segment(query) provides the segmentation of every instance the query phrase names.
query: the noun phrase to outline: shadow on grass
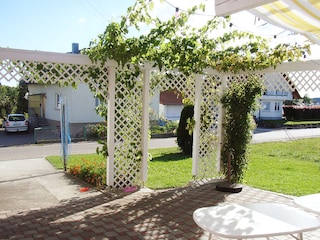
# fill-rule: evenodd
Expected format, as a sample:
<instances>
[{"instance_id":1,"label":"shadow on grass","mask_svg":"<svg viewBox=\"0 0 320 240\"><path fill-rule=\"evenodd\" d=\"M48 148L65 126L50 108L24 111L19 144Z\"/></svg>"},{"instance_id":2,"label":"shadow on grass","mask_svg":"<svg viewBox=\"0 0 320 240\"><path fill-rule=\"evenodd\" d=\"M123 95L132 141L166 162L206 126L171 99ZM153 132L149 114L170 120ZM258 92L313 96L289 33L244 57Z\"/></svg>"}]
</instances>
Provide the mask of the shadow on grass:
<instances>
[{"instance_id":1,"label":"shadow on grass","mask_svg":"<svg viewBox=\"0 0 320 240\"><path fill-rule=\"evenodd\" d=\"M176 161L185 160L189 158L191 158L191 156L185 155L181 153L167 153L169 154L164 154L160 156L156 157L153 157L151 161L156 162L156 161L159 162L165 162Z\"/></svg>"}]
</instances>

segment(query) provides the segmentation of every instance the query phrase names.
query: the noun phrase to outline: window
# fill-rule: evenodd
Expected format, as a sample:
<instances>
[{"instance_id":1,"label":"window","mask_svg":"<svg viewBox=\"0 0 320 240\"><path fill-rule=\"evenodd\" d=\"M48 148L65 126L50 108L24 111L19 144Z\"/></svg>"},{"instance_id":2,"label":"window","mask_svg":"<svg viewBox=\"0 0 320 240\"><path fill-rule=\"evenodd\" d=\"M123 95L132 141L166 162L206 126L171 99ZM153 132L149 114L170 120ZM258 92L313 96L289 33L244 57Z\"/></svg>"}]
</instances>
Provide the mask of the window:
<instances>
[{"instance_id":1,"label":"window","mask_svg":"<svg viewBox=\"0 0 320 240\"><path fill-rule=\"evenodd\" d=\"M279 102L275 102L274 110L276 111L280 111L281 103Z\"/></svg>"},{"instance_id":2,"label":"window","mask_svg":"<svg viewBox=\"0 0 320 240\"><path fill-rule=\"evenodd\" d=\"M56 100L55 98L55 107L56 109L60 109L61 107L61 103L62 97L60 93L56 93L55 96Z\"/></svg>"},{"instance_id":3,"label":"window","mask_svg":"<svg viewBox=\"0 0 320 240\"><path fill-rule=\"evenodd\" d=\"M263 109L261 110L270 111L270 102L263 102L261 108Z\"/></svg>"}]
</instances>

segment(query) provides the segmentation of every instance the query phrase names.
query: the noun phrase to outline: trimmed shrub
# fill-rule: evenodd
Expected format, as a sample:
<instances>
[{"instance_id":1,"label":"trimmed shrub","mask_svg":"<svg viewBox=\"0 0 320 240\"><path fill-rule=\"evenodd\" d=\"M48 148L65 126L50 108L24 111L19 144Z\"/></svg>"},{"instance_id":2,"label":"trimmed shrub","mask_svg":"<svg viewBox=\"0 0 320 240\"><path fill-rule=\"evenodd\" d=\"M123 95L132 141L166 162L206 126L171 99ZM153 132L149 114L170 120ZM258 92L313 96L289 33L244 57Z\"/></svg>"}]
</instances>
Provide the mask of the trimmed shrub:
<instances>
[{"instance_id":1,"label":"trimmed shrub","mask_svg":"<svg viewBox=\"0 0 320 240\"><path fill-rule=\"evenodd\" d=\"M183 154L192 156L193 135L191 134L192 135L189 134L188 125L188 118L190 122L193 118L194 114L194 106L192 105L186 105L181 112L179 124L177 130L177 142Z\"/></svg>"},{"instance_id":2,"label":"trimmed shrub","mask_svg":"<svg viewBox=\"0 0 320 240\"><path fill-rule=\"evenodd\" d=\"M86 133L86 138L91 139L106 139L107 135L107 121L96 124L91 124L87 125L85 129Z\"/></svg>"},{"instance_id":3,"label":"trimmed shrub","mask_svg":"<svg viewBox=\"0 0 320 240\"><path fill-rule=\"evenodd\" d=\"M305 106L289 105L285 105L284 107L283 105L284 115L287 120L320 120L320 106Z\"/></svg>"}]
</instances>

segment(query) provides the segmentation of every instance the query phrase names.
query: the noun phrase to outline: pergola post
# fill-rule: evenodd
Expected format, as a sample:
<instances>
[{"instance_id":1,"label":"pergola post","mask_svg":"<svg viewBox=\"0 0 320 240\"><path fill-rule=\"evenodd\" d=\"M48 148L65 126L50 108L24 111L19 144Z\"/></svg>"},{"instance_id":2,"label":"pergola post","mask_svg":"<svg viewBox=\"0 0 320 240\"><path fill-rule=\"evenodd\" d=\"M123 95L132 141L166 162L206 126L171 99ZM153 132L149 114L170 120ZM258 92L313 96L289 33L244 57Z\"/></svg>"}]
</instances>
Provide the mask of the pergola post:
<instances>
[{"instance_id":1,"label":"pergola post","mask_svg":"<svg viewBox=\"0 0 320 240\"><path fill-rule=\"evenodd\" d=\"M141 180L144 184L147 179L148 173L148 142L149 120L149 106L150 84L150 78L151 64L148 63L144 65L143 72L143 80L142 101L142 126L141 135L142 133L141 142L142 150L141 169Z\"/></svg>"},{"instance_id":2,"label":"pergola post","mask_svg":"<svg viewBox=\"0 0 320 240\"><path fill-rule=\"evenodd\" d=\"M220 172L223 167L223 163L221 160L221 154L224 142L224 137L223 130L224 132L223 123L225 115L225 110L222 104L223 103L219 103L219 111L218 116L219 114L218 131L217 135L218 137L217 155L216 168L217 172ZM227 85L228 76L227 75L223 75L221 78L220 92L220 96L221 98L226 89Z\"/></svg>"},{"instance_id":3,"label":"pergola post","mask_svg":"<svg viewBox=\"0 0 320 240\"><path fill-rule=\"evenodd\" d=\"M106 161L107 161L106 166L106 182L107 186L113 186L114 184L114 155L115 143L114 139L115 133L114 134L115 122L115 93L116 67L111 65L108 69L108 101L107 130L107 147L108 155Z\"/></svg>"},{"instance_id":4,"label":"pergola post","mask_svg":"<svg viewBox=\"0 0 320 240\"><path fill-rule=\"evenodd\" d=\"M195 124L193 132L193 145L192 150L193 148L192 155L192 172L193 176L197 176L198 174L198 157L200 142L200 125L201 105L202 96L201 93L202 79L202 75L196 73L195 78L195 93L194 112L194 116Z\"/></svg>"}]
</instances>

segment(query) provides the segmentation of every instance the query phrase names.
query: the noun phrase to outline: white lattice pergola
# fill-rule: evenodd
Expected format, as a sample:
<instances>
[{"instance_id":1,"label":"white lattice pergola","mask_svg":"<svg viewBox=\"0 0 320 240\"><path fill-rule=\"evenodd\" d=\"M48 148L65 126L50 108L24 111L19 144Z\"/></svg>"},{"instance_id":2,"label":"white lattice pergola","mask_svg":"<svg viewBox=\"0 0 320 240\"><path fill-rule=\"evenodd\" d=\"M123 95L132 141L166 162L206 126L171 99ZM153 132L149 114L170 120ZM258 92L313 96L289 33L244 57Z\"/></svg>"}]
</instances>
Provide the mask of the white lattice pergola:
<instances>
[{"instance_id":1,"label":"white lattice pergola","mask_svg":"<svg viewBox=\"0 0 320 240\"><path fill-rule=\"evenodd\" d=\"M173 69L156 69L147 63L141 67L141 74L132 79L127 79L128 72L136 70L130 66L118 67L115 61L109 61L103 66L93 64L86 55L65 54L8 49L0 48L0 78L9 81L18 81L23 79L29 82L53 84L60 83L66 83L70 84L82 82L86 82L93 90L101 95L108 104L108 132L107 185L123 188L127 186L142 185L147 180L149 105L150 97L154 92L175 89L194 102L195 120L193 147L193 157L192 174L197 180L217 177L220 170L221 120L224 111L219 103L219 97L226 87L228 82L236 78L247 78L251 73L243 73L236 75L225 73L219 73L212 69L208 69L201 74L194 74L187 76ZM320 60L315 61L284 63L276 69L268 69L264 71L256 72L270 89L282 91L285 85L289 86L292 90L320 90ZM87 73L92 70L97 71L97 79L91 79ZM270 74L275 77L270 82ZM268 74L268 79L264 76Z\"/></svg>"}]
</instances>

